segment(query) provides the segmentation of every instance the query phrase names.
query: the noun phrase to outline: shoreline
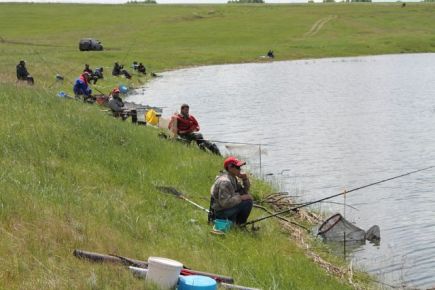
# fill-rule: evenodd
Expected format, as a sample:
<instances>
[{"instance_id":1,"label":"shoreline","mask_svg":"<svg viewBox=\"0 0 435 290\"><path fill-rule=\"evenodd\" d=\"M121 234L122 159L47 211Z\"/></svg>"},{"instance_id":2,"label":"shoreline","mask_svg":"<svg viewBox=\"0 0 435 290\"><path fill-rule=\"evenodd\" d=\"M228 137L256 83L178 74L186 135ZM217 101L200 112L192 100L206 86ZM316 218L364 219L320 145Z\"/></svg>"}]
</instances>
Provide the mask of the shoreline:
<instances>
[{"instance_id":1,"label":"shoreline","mask_svg":"<svg viewBox=\"0 0 435 290\"><path fill-rule=\"evenodd\" d=\"M327 273L341 279L346 278L349 284L356 289L360 289L361 286L353 282L353 276L355 271L365 273L371 282L376 283L385 284L367 272L360 269L354 269L352 261L346 262L347 266L343 267L336 263L328 261L322 258L321 253L317 250L313 249L313 244L316 240L316 236L309 232L307 233L298 225L281 220L277 221L283 231L285 231L289 238L296 242L301 250L303 250L306 256L323 269ZM233 65L256 64L270 64L274 62L283 62L327 60L362 58L389 56L399 56L404 54L384 54L382 55L372 55L341 57L329 57L301 60L272 60L261 62L237 63L226 64L200 65L168 70L160 73L170 72L193 69L204 67ZM299 217L293 220L295 221L304 223L308 223L312 226L319 225L322 221L321 217L311 210L307 209L301 209L296 215ZM272 203L271 205L274 212L278 212L284 209L281 205ZM267 183L267 180L263 177L252 174L255 178ZM295 202L289 196L287 207L291 207ZM153 126L155 129L168 131L167 128L162 128ZM141 87L137 88L134 90L144 89L145 84ZM406 55L420 54L424 54L422 53L410 53ZM329 247L326 242L322 244L329 249ZM336 258L340 258L339 257L332 254ZM154 80L159 82L159 79Z\"/></svg>"},{"instance_id":2,"label":"shoreline","mask_svg":"<svg viewBox=\"0 0 435 290\"><path fill-rule=\"evenodd\" d=\"M252 235L236 231L222 239L210 236L202 214L176 199L163 195L155 190L155 184L174 186L198 202L209 190L211 180L222 166L220 159L188 148L159 140L155 131L124 123L99 113L99 108L62 100L55 96L58 91L71 92L71 80L79 75L85 62L92 66L111 67L116 60L126 65L133 61L142 61L150 71L165 71L202 65L212 65L251 63L272 47L279 61L290 61L321 58L326 55L379 55L391 52L435 51L432 39L434 28L426 22L435 5L407 3L405 9L396 4L350 5L268 5L264 6L208 5L159 5L151 7L144 5L82 5L78 4L44 5L22 3L2 4L0 10L3 38L22 44L2 43L3 53L0 57L3 89L1 93L5 109L0 124L3 139L3 166L9 169L0 181L4 189L1 201L2 220L0 226L6 234L0 243L0 249L8 255L1 265L5 288L64 289L73 286L78 289L100 288L143 289L143 284L122 269L86 264L71 256L71 249L76 248L140 258L157 255L182 261L193 268L233 276L238 284L267 289L317 289L328 290L356 288L345 279L337 279L312 262L287 234L283 233L278 223L265 221L259 233ZM15 66L20 59L25 59L30 73L35 79L35 87L16 86ZM100 52L78 52L78 41L85 36L100 39L107 50ZM302 37L315 23L331 14L339 16L329 21L312 37ZM107 70L101 91L112 89L120 81ZM48 89L57 70L69 79ZM267 194L271 189L258 180L258 194ZM369 289L367 276L362 274L354 279ZM139 86L136 80L125 85ZM51 46L31 46L47 43Z\"/></svg>"}]
</instances>

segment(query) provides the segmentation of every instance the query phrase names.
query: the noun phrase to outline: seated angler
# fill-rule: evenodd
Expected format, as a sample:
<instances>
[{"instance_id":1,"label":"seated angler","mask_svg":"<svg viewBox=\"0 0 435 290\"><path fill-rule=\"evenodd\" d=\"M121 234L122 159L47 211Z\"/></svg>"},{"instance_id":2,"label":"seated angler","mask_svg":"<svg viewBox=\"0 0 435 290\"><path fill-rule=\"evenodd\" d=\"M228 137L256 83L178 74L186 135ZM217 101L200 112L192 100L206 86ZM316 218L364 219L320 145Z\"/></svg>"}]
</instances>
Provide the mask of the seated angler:
<instances>
[{"instance_id":1,"label":"seated angler","mask_svg":"<svg viewBox=\"0 0 435 290\"><path fill-rule=\"evenodd\" d=\"M93 84L96 84L99 79L104 79L103 72L104 71L103 67L99 67L98 69L97 67L92 75Z\"/></svg>"},{"instance_id":2,"label":"seated angler","mask_svg":"<svg viewBox=\"0 0 435 290\"><path fill-rule=\"evenodd\" d=\"M118 76L122 73L121 72L122 67L117 63L119 62L115 62L114 65L112 72L112 75L114 76Z\"/></svg>"},{"instance_id":3,"label":"seated angler","mask_svg":"<svg viewBox=\"0 0 435 290\"><path fill-rule=\"evenodd\" d=\"M17 66L16 67L17 80L27 81L28 84L32 85L34 84L34 80L27 70L26 65L24 60L21 60Z\"/></svg>"},{"instance_id":4,"label":"seated angler","mask_svg":"<svg viewBox=\"0 0 435 290\"><path fill-rule=\"evenodd\" d=\"M174 114L169 122L168 127L172 132L182 140L191 143L189 142L195 141L201 149L205 150L206 149L210 150L213 154L221 155L219 150L216 145L207 140L204 139L202 134L199 132L200 128L198 123L194 116L189 114L189 107L187 104L183 104L179 114Z\"/></svg>"},{"instance_id":5,"label":"seated angler","mask_svg":"<svg viewBox=\"0 0 435 290\"><path fill-rule=\"evenodd\" d=\"M90 69L89 64L85 64L85 68L84 68L83 72L88 72L91 76L93 73L92 69Z\"/></svg>"},{"instance_id":6,"label":"seated angler","mask_svg":"<svg viewBox=\"0 0 435 290\"><path fill-rule=\"evenodd\" d=\"M143 74L146 75L146 67L141 63L140 62L137 68L137 70L138 72Z\"/></svg>"},{"instance_id":7,"label":"seated angler","mask_svg":"<svg viewBox=\"0 0 435 290\"><path fill-rule=\"evenodd\" d=\"M138 69L138 65L137 61L134 61L132 65L133 70L137 71Z\"/></svg>"},{"instance_id":8,"label":"seated angler","mask_svg":"<svg viewBox=\"0 0 435 290\"><path fill-rule=\"evenodd\" d=\"M121 65L116 62L115 61L114 67L112 71L112 75L114 76L118 76L123 75L128 79L131 79L131 74L126 70L122 64Z\"/></svg>"},{"instance_id":9,"label":"seated angler","mask_svg":"<svg viewBox=\"0 0 435 290\"><path fill-rule=\"evenodd\" d=\"M125 105L120 95L120 91L118 87L117 87L112 90L111 94L111 98L108 103L109 108L111 109L113 114L116 118L121 117L123 121L124 120L126 120L130 115L132 118L132 123L137 123L137 114L136 110L129 110L125 108Z\"/></svg>"},{"instance_id":10,"label":"seated angler","mask_svg":"<svg viewBox=\"0 0 435 290\"><path fill-rule=\"evenodd\" d=\"M211 199L210 204L211 214L209 214L209 222L214 219L228 219L239 225L246 223L253 206L253 202L252 197L249 193L250 185L249 179L246 173L242 173L241 166L245 165L246 163L231 156L224 160L224 166L225 172L218 176L211 188Z\"/></svg>"},{"instance_id":11,"label":"seated angler","mask_svg":"<svg viewBox=\"0 0 435 290\"><path fill-rule=\"evenodd\" d=\"M124 70L124 66L122 64L120 67L121 71L121 75L122 74L126 77L124 78L130 79L132 78L131 74L125 69Z\"/></svg>"},{"instance_id":12,"label":"seated angler","mask_svg":"<svg viewBox=\"0 0 435 290\"><path fill-rule=\"evenodd\" d=\"M91 79L91 75L87 72L83 72L75 82L73 88L74 93L76 98L80 98L83 97L83 101L86 102L93 101L94 99L92 95L92 90L89 86L89 82Z\"/></svg>"},{"instance_id":13,"label":"seated angler","mask_svg":"<svg viewBox=\"0 0 435 290\"><path fill-rule=\"evenodd\" d=\"M111 98L109 101L108 105L109 107L112 111L114 116L117 117L122 117L125 109L123 100L122 99L120 96L120 92L119 88L114 88L111 93Z\"/></svg>"}]
</instances>

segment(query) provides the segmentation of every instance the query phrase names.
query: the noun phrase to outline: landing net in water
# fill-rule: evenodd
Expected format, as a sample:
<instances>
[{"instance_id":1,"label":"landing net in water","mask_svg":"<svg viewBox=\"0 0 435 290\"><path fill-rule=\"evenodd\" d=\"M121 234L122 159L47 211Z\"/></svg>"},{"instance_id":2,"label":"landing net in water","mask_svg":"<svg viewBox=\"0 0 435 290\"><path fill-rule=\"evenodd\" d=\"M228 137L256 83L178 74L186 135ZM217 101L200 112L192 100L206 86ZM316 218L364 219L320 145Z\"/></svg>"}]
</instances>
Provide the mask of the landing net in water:
<instances>
[{"instance_id":1,"label":"landing net in water","mask_svg":"<svg viewBox=\"0 0 435 290\"><path fill-rule=\"evenodd\" d=\"M360 242L365 240L374 241L380 241L380 231L379 226L375 225L370 228L367 232L348 221L340 214L338 212L329 218L319 227L318 234L326 241L343 242L341 241L352 242Z\"/></svg>"}]
</instances>

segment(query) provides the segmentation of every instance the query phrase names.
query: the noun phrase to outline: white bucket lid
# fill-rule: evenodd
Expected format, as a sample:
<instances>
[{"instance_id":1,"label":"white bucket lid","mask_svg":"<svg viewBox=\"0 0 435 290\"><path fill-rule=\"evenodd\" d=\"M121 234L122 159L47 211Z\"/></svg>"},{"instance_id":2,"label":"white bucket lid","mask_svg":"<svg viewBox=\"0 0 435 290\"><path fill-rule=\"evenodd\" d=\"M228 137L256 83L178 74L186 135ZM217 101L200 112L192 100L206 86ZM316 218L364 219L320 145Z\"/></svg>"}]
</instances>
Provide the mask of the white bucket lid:
<instances>
[{"instance_id":1,"label":"white bucket lid","mask_svg":"<svg viewBox=\"0 0 435 290\"><path fill-rule=\"evenodd\" d=\"M183 266L183 264L177 261L165 258L159 257L149 257L148 259L148 263L151 264L157 264L163 266L167 266L175 268L182 268Z\"/></svg>"}]
</instances>

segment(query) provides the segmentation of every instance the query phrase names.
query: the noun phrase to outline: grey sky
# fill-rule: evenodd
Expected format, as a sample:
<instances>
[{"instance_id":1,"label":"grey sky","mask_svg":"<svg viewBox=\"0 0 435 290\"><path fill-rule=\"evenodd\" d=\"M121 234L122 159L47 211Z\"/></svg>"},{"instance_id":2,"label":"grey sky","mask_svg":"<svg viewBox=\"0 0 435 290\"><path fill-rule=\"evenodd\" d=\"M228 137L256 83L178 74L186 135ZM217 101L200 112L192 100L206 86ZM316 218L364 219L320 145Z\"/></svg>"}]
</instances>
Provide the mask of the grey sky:
<instances>
[{"instance_id":1,"label":"grey sky","mask_svg":"<svg viewBox=\"0 0 435 290\"><path fill-rule=\"evenodd\" d=\"M126 3L126 0L34 0L36 1L28 0L0 0L0 2L31 2L54 3L95 3L108 4L106 3L113 4ZM156 0L158 4L170 4L179 3L198 4L202 4L223 3L227 3L229 0ZM307 0L266 0L266 3L290 3L303 2L307 2ZM144 0L137 0L142 1Z\"/></svg>"},{"instance_id":2,"label":"grey sky","mask_svg":"<svg viewBox=\"0 0 435 290\"><path fill-rule=\"evenodd\" d=\"M52 3L92 3L109 4L113 4L126 3L128 0L35 0L31 1L27 0L0 0L0 3L5 2L29 2ZM155 0L160 4L188 3L189 4L201 4L222 3L227 3L229 0ZM309 0L265 0L266 3L307 3ZM371 0L374 2L397 2L397 0ZM419 0L406 0L406 2L419 2ZM324 2L321 0L314 0L314 2Z\"/></svg>"}]
</instances>

